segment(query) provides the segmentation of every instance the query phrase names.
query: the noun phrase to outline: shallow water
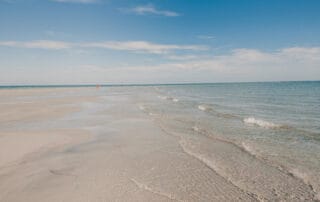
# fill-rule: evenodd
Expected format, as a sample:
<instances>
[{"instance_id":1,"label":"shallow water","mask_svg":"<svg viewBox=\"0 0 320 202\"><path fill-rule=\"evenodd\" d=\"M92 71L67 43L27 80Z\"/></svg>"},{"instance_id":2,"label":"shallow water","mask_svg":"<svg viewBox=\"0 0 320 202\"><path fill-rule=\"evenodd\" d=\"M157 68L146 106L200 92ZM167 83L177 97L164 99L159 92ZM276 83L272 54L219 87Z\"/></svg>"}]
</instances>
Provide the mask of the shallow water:
<instances>
[{"instance_id":1,"label":"shallow water","mask_svg":"<svg viewBox=\"0 0 320 202\"><path fill-rule=\"evenodd\" d=\"M218 84L176 85L165 86L145 87L144 92L140 98L143 105L144 110L170 132L179 136L186 151L197 156L207 163L214 166L216 171L233 182L262 198L271 198L266 192L276 190L280 192L285 189L281 183L284 174L293 178L291 184L302 183L312 188L318 198L320 198L320 82L271 82L269 83L240 83ZM251 181L252 177L257 181ZM203 139L204 135L208 139Z\"/></svg>"}]
</instances>

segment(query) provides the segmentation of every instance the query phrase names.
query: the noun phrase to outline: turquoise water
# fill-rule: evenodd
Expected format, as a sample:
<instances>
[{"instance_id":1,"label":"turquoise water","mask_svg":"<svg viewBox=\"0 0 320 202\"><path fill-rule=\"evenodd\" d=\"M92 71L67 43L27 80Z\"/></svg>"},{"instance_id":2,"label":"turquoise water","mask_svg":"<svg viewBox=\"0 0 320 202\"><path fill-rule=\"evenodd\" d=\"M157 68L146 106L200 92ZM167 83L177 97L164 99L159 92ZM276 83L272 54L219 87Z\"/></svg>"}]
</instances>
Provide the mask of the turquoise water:
<instances>
[{"instance_id":1,"label":"turquoise water","mask_svg":"<svg viewBox=\"0 0 320 202\"><path fill-rule=\"evenodd\" d=\"M198 142L201 136L189 137L185 134L203 135L214 140L222 140L235 145L264 163L296 177L313 188L319 199L320 187L320 81L313 82L279 82L257 83L233 83L176 85L145 87L142 100L145 110L167 128L175 133L180 133L182 138L186 136L188 140L193 138L194 142ZM200 156L212 156L213 154L200 147L194 152ZM208 148L217 147L211 140L207 140L206 144ZM201 143L193 143L189 148L195 148ZM221 165L231 165L228 161L224 159ZM216 159L211 159L215 165L220 157ZM150 98L145 94L150 91ZM231 157L237 154L230 154ZM232 178L232 173L228 178ZM232 168L231 166L224 169Z\"/></svg>"},{"instance_id":2,"label":"turquoise water","mask_svg":"<svg viewBox=\"0 0 320 202\"><path fill-rule=\"evenodd\" d=\"M268 83L240 83L220 84L188 85L169 87L159 87L170 95L179 97L178 99L192 102L195 104L203 105L208 110L214 110L218 113L223 113L240 118L247 122L263 128L274 129L278 126L283 129L287 129L287 131L282 130L281 132L292 132L301 133L301 139L306 135L311 138L320 139L320 82L273 82ZM251 117L251 122L246 119Z\"/></svg>"}]
</instances>

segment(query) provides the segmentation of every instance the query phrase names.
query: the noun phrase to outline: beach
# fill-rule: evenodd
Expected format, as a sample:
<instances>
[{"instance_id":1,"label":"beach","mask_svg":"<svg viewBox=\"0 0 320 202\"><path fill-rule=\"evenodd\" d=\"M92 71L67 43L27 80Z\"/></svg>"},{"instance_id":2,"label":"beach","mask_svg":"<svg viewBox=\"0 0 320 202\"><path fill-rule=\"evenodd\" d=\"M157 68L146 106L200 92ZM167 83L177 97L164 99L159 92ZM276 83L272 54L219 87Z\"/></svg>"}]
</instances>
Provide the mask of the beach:
<instances>
[{"instance_id":1,"label":"beach","mask_svg":"<svg viewBox=\"0 0 320 202\"><path fill-rule=\"evenodd\" d=\"M22 88L0 89L0 202L38 202L75 201L79 202L122 201L315 201L320 200L318 154L311 144L318 145L318 140L311 139L308 143L313 152L309 159L292 159L285 164L286 152L291 153L290 148L282 147L280 151L272 149L278 146L265 139L242 136L235 138L236 134L262 134L260 130L267 134L286 133L300 134L299 129L291 130L289 126L278 123L272 123L252 117L240 118L241 113L227 113L204 99L194 105L194 99L182 96L180 87L160 86L126 86L122 87L100 87ZM225 125L224 130L219 130L220 123L207 118L207 116L214 117L219 121L229 121L234 128ZM243 127L245 132L236 129L237 125ZM290 140L297 142L293 134ZM301 150L296 149L298 157ZM233 129L233 133L227 131Z\"/></svg>"}]
</instances>

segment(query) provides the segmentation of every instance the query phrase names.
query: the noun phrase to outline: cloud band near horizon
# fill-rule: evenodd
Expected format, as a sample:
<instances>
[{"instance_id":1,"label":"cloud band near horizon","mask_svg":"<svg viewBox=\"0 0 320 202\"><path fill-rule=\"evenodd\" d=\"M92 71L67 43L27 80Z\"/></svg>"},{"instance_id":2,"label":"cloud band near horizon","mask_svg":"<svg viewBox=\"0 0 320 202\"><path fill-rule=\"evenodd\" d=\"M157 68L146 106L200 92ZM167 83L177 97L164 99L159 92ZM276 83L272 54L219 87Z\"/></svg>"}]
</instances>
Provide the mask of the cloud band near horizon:
<instances>
[{"instance_id":1,"label":"cloud band near horizon","mask_svg":"<svg viewBox=\"0 0 320 202\"><path fill-rule=\"evenodd\" d=\"M201 51L205 51L209 49L207 46L201 45L187 45L165 44L161 44L153 43L146 41L112 41L81 43L77 43L61 41L41 40L36 40L32 41L0 41L0 46L6 47L21 48L47 49L50 50L58 50L74 48L98 48L116 50L123 51L127 51L147 53L156 54L163 54L168 53L172 51L178 50Z\"/></svg>"},{"instance_id":2,"label":"cloud band near horizon","mask_svg":"<svg viewBox=\"0 0 320 202\"><path fill-rule=\"evenodd\" d=\"M124 42L82 43L77 44L64 42L54 43L51 41L41 41L23 42L7 41L5 42L0 42L0 46L20 48L35 48L55 50L66 49L78 47L97 48L105 48L115 50L139 52L156 54L165 53L165 60L147 65L143 63L134 65L100 64L82 64L51 68L44 70L38 67L18 68L10 68L6 70L0 69L0 78L1 84L11 84L18 81L26 83L40 83L47 80L50 83L60 83L63 81L68 81L68 83L92 83L97 82L102 83L106 82L119 83L138 83L142 81L146 83L154 82L159 83L168 83L174 74L177 82L196 82L247 81L313 80L319 79L320 71L320 47L291 47L279 49L272 51L264 51L256 49L234 49L224 54L212 55L210 57L206 51L204 56L201 53L197 55L179 55L186 58L182 60L179 57L175 58L174 53L175 50L184 50L203 51L203 47L193 46L184 46L157 44L146 42Z\"/></svg>"}]
</instances>

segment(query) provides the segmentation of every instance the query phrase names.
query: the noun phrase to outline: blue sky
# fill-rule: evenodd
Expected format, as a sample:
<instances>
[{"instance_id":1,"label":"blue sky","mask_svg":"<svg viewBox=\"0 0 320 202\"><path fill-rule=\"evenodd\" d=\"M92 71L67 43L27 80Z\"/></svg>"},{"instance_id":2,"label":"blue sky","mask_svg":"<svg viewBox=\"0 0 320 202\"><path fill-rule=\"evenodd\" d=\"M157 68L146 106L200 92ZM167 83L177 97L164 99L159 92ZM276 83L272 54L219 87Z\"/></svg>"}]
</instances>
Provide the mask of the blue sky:
<instances>
[{"instance_id":1,"label":"blue sky","mask_svg":"<svg viewBox=\"0 0 320 202\"><path fill-rule=\"evenodd\" d=\"M204 82L261 81L296 80L320 80L320 1L316 0L218 0L156 0L152 1L130 0L0 0L0 84L76 84L99 83L159 83Z\"/></svg>"}]
</instances>

